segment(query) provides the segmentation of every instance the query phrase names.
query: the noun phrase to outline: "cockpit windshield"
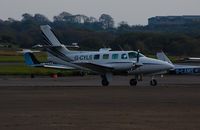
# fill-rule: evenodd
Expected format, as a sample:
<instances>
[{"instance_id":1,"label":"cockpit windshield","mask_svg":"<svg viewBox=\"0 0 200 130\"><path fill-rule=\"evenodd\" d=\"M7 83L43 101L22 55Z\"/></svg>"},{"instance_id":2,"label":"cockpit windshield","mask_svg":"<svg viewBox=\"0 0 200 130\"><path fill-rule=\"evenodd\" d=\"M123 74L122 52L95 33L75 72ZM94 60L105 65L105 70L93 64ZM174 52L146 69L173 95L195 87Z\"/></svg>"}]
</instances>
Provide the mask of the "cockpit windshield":
<instances>
[{"instance_id":1,"label":"cockpit windshield","mask_svg":"<svg viewBox=\"0 0 200 130\"><path fill-rule=\"evenodd\" d=\"M138 52L136 52L132 51L134 52L129 52L128 55L130 59L135 58L137 58ZM144 55L140 53L139 52L139 57L144 57Z\"/></svg>"}]
</instances>

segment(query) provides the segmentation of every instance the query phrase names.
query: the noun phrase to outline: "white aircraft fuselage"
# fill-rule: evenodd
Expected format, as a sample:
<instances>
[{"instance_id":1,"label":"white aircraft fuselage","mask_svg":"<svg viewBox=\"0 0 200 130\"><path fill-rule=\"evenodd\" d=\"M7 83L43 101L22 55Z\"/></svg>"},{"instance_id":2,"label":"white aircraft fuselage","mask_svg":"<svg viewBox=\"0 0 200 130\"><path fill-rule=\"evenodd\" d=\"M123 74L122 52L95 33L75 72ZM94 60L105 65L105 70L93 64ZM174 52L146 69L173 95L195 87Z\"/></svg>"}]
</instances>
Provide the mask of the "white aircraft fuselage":
<instances>
[{"instance_id":1,"label":"white aircraft fuselage","mask_svg":"<svg viewBox=\"0 0 200 130\"><path fill-rule=\"evenodd\" d=\"M113 68L112 72L126 72L130 74L148 74L162 72L172 68L174 67L170 64L166 62L159 60L147 57L141 54L140 55L140 62L139 60L140 67L136 67L135 65L137 61L137 52L135 51L88 51L70 51L69 53L65 54L72 61L68 62L67 60L67 62L57 57L51 55L48 59L50 61L57 63L64 64L68 66L86 70L88 70L88 68L80 66L79 65L79 64L84 63L94 63L98 65L103 66L110 68Z\"/></svg>"}]
</instances>

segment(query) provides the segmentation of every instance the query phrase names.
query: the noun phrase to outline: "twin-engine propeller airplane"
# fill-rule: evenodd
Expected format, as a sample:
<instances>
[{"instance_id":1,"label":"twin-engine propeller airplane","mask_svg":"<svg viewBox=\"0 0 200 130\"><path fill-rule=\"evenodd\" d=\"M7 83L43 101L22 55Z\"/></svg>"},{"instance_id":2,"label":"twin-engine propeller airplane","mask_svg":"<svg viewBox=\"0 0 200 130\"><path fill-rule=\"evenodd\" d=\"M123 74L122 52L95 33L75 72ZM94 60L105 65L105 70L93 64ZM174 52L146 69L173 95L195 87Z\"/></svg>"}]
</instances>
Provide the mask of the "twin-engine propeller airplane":
<instances>
[{"instance_id":1,"label":"twin-engine propeller airplane","mask_svg":"<svg viewBox=\"0 0 200 130\"><path fill-rule=\"evenodd\" d=\"M62 66L63 69L70 69L84 71L89 71L94 72L101 75L102 81L102 86L108 86L112 79L113 74L128 74L133 75L136 77L130 80L130 86L136 86L138 81L142 81L142 76L148 74L152 75L152 80L150 81L150 85L154 86L158 85L156 79L154 79L154 75L158 74L162 74L173 68L173 65L167 62L155 59L149 58L145 56L138 51L111 51L111 49L101 49L98 51L70 51L65 45L61 44L52 31L50 25L42 25L41 29L44 35L46 41L44 47L48 54L48 61L54 64L49 67L49 64L39 63L34 57L30 51L24 52L25 60L27 61L28 65L35 66L47 67L52 68L58 68Z\"/></svg>"}]
</instances>

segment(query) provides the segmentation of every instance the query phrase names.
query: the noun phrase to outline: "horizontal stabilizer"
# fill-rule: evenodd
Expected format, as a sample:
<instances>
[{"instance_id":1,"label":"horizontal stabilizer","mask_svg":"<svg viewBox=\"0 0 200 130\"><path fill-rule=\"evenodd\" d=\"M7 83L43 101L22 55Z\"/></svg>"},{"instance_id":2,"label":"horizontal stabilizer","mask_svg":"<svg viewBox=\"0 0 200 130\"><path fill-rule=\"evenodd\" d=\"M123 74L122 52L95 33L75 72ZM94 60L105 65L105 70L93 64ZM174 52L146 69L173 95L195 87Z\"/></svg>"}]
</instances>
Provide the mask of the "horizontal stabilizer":
<instances>
[{"instance_id":1,"label":"horizontal stabilizer","mask_svg":"<svg viewBox=\"0 0 200 130\"><path fill-rule=\"evenodd\" d=\"M41 51L36 51L38 50L34 51L29 49L24 49L21 51L16 51L19 53L23 53L24 54L29 52L30 53L39 53Z\"/></svg>"},{"instance_id":2,"label":"horizontal stabilizer","mask_svg":"<svg viewBox=\"0 0 200 130\"><path fill-rule=\"evenodd\" d=\"M69 66L56 64L51 64L43 63L43 67L46 68L57 69L70 70L75 70L75 68Z\"/></svg>"}]
</instances>

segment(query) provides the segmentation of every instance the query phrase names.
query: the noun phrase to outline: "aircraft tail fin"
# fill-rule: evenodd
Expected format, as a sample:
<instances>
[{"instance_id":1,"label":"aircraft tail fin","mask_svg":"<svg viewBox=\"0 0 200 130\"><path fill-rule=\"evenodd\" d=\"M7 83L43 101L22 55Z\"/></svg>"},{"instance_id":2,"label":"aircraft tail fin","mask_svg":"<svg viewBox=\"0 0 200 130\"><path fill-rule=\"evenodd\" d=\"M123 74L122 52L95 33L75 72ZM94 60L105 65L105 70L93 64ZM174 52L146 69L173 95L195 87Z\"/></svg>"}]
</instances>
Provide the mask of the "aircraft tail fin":
<instances>
[{"instance_id":1,"label":"aircraft tail fin","mask_svg":"<svg viewBox=\"0 0 200 130\"><path fill-rule=\"evenodd\" d=\"M48 43L49 45L50 46L61 46L61 44L59 40L57 39L55 35L52 31L50 26L48 25L44 25L40 26L40 28L44 35L45 39L45 41L46 39Z\"/></svg>"},{"instance_id":2,"label":"aircraft tail fin","mask_svg":"<svg viewBox=\"0 0 200 130\"><path fill-rule=\"evenodd\" d=\"M162 50L161 52L157 52L157 54L156 55L159 60L165 61L171 64L173 64L170 60L165 54Z\"/></svg>"},{"instance_id":3,"label":"aircraft tail fin","mask_svg":"<svg viewBox=\"0 0 200 130\"><path fill-rule=\"evenodd\" d=\"M59 56L60 57L66 57L68 58L67 62L69 59L66 55L71 51L69 49L64 46L66 45L61 44L59 40L57 39L55 35L51 29L52 28L48 25L44 25L40 26L40 27L43 34L47 45L46 48L47 52L48 52L57 57Z\"/></svg>"}]
</instances>

